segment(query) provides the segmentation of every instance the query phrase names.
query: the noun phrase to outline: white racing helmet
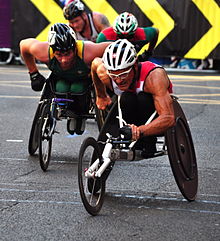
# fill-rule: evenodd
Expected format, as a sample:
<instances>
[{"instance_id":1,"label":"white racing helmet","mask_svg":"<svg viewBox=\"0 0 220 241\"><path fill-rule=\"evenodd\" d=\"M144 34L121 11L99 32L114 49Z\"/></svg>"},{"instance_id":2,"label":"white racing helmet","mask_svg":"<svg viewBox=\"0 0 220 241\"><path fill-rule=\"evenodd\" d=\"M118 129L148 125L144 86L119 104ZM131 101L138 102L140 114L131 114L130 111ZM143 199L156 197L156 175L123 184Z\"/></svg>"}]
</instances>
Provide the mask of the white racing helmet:
<instances>
[{"instance_id":1,"label":"white racing helmet","mask_svg":"<svg viewBox=\"0 0 220 241\"><path fill-rule=\"evenodd\" d=\"M119 70L127 68L133 66L137 59L137 53L133 45L126 39L120 39L112 43L106 48L102 58L102 60L106 69L116 71L114 70Z\"/></svg>"}]
</instances>

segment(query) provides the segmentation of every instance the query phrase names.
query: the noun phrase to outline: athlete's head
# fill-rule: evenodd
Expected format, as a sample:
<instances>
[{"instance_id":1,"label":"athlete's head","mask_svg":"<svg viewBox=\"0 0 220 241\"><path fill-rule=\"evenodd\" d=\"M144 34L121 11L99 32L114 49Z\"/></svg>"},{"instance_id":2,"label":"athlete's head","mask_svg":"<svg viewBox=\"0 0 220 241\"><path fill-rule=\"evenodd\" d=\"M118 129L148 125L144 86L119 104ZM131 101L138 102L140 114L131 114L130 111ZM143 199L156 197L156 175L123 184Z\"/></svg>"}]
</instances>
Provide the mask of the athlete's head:
<instances>
[{"instance_id":1,"label":"athlete's head","mask_svg":"<svg viewBox=\"0 0 220 241\"><path fill-rule=\"evenodd\" d=\"M124 39L120 39L112 43L106 48L102 58L104 65L107 70L114 70L112 71L125 69L131 67L133 66L137 59L137 53L135 49L133 44L131 44L128 40Z\"/></svg>"},{"instance_id":2,"label":"athlete's head","mask_svg":"<svg viewBox=\"0 0 220 241\"><path fill-rule=\"evenodd\" d=\"M74 19L74 18L82 15L82 14L85 10L84 4L78 0L74 0L76 1L71 2L63 8L63 12L65 19L70 20Z\"/></svg>"},{"instance_id":3,"label":"athlete's head","mask_svg":"<svg viewBox=\"0 0 220 241\"><path fill-rule=\"evenodd\" d=\"M120 90L125 91L129 89L133 82L135 74L135 69L137 58L137 54L135 49L133 45L126 39L120 39L108 46L105 50L102 60L104 65L107 70L107 73L110 78L115 82Z\"/></svg>"},{"instance_id":4,"label":"athlete's head","mask_svg":"<svg viewBox=\"0 0 220 241\"><path fill-rule=\"evenodd\" d=\"M71 49L73 49L74 51L76 44L76 37L75 33L73 29L67 25L62 23L57 23L53 25L52 25L49 32L48 37L48 42L54 52L57 51L65 52Z\"/></svg>"},{"instance_id":5,"label":"athlete's head","mask_svg":"<svg viewBox=\"0 0 220 241\"><path fill-rule=\"evenodd\" d=\"M134 34L138 26L138 23L136 18L133 14L126 12L122 13L116 18L116 19L113 25L113 28L114 30L120 38L125 38L130 36Z\"/></svg>"}]
</instances>

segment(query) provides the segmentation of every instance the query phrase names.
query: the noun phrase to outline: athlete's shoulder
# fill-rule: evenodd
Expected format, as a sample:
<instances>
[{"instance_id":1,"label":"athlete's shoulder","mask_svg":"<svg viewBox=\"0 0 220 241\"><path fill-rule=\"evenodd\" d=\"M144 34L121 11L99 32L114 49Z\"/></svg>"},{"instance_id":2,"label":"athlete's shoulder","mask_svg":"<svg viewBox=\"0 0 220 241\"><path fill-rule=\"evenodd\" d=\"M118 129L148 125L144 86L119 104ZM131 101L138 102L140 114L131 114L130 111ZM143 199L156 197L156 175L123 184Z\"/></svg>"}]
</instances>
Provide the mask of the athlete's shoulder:
<instances>
[{"instance_id":1,"label":"athlete's shoulder","mask_svg":"<svg viewBox=\"0 0 220 241\"><path fill-rule=\"evenodd\" d=\"M150 73L154 71L155 69L157 72L157 69L163 69L163 67L159 65L149 61L144 61L146 62L142 62L140 63L141 67L140 72L141 78L145 77L146 75L146 78L149 74Z\"/></svg>"},{"instance_id":2,"label":"athlete's shoulder","mask_svg":"<svg viewBox=\"0 0 220 241\"><path fill-rule=\"evenodd\" d=\"M113 40L113 41L117 39L117 35L114 30L113 27L109 27L107 28L101 31L103 32L101 32L106 38L106 40Z\"/></svg>"},{"instance_id":3,"label":"athlete's shoulder","mask_svg":"<svg viewBox=\"0 0 220 241\"><path fill-rule=\"evenodd\" d=\"M110 26L110 24L107 18L104 14L97 12L93 12L91 13L93 21L93 22L96 27L99 31L100 32L104 29Z\"/></svg>"},{"instance_id":4,"label":"athlete's shoulder","mask_svg":"<svg viewBox=\"0 0 220 241\"><path fill-rule=\"evenodd\" d=\"M99 18L105 15L99 12L93 12L95 11L91 12L91 13L94 19L95 18Z\"/></svg>"},{"instance_id":5,"label":"athlete's shoulder","mask_svg":"<svg viewBox=\"0 0 220 241\"><path fill-rule=\"evenodd\" d=\"M103 34L106 35L110 35L108 34L113 35L111 34L115 33L113 27L109 27L103 30L102 31Z\"/></svg>"},{"instance_id":6,"label":"athlete's shoulder","mask_svg":"<svg viewBox=\"0 0 220 241\"><path fill-rule=\"evenodd\" d=\"M157 28L151 27L141 27L137 28L137 29L135 33L135 37L134 35L135 40L145 40L149 42L156 38L158 36L159 30Z\"/></svg>"},{"instance_id":7,"label":"athlete's shoulder","mask_svg":"<svg viewBox=\"0 0 220 241\"><path fill-rule=\"evenodd\" d=\"M144 28L138 27L135 32L134 37L135 40L145 40L146 38L146 34L144 30Z\"/></svg>"},{"instance_id":8,"label":"athlete's shoulder","mask_svg":"<svg viewBox=\"0 0 220 241\"><path fill-rule=\"evenodd\" d=\"M149 68L147 69L156 68L164 68L162 66L157 64L150 61L143 61L145 62L140 62L140 64L142 67L143 68Z\"/></svg>"},{"instance_id":9,"label":"athlete's shoulder","mask_svg":"<svg viewBox=\"0 0 220 241\"><path fill-rule=\"evenodd\" d=\"M143 32L144 32L144 28L142 27L138 27L135 32L135 35L137 35Z\"/></svg>"}]
</instances>

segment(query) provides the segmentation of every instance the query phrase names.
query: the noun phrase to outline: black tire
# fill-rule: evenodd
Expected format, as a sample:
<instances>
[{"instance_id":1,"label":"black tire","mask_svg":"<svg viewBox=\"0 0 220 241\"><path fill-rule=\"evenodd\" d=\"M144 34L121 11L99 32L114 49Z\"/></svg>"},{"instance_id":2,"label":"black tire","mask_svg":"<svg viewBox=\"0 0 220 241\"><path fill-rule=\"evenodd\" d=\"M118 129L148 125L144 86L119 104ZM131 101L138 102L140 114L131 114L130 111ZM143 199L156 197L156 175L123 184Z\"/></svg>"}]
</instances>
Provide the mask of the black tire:
<instances>
[{"instance_id":1,"label":"black tire","mask_svg":"<svg viewBox=\"0 0 220 241\"><path fill-rule=\"evenodd\" d=\"M172 171L176 182L183 196L189 201L194 201L196 198L198 186L198 174L196 156L193 141L189 127L185 116L180 105L179 105L177 101L174 101L174 109L176 118L176 122L175 126L171 128L167 131L165 135L165 139L167 147L168 155Z\"/></svg>"},{"instance_id":2,"label":"black tire","mask_svg":"<svg viewBox=\"0 0 220 241\"><path fill-rule=\"evenodd\" d=\"M83 142L81 146L79 154L78 173L78 181L80 193L81 198L84 206L88 213L94 216L98 214L102 207L104 201L105 189L105 180L102 176L99 178L89 178L85 177L85 170L87 170L94 162L98 158L101 164L102 158L97 142L94 138L90 137L87 137Z\"/></svg>"},{"instance_id":3,"label":"black tire","mask_svg":"<svg viewBox=\"0 0 220 241\"><path fill-rule=\"evenodd\" d=\"M29 138L28 149L28 151L30 155L34 155L38 148L39 147L38 142L39 126L39 122L43 106L45 105L44 99L50 98L49 97L48 91L50 93L49 85L47 84L45 84L43 88L39 104L38 105L32 124L31 130Z\"/></svg>"},{"instance_id":4,"label":"black tire","mask_svg":"<svg viewBox=\"0 0 220 241\"><path fill-rule=\"evenodd\" d=\"M41 111L41 107L42 105L43 104L39 103L36 111L35 114L32 124L31 130L29 138L28 149L29 155L34 155L38 148L38 142L39 126L39 119Z\"/></svg>"},{"instance_id":5,"label":"black tire","mask_svg":"<svg viewBox=\"0 0 220 241\"><path fill-rule=\"evenodd\" d=\"M100 131L98 138L98 144L100 152L102 153L104 149L105 145L106 144L102 144L105 143L107 139L106 133L110 133L111 135L115 137L119 136L119 122L117 118L116 117L118 114L117 98L113 99L113 102L110 108L106 117L103 125ZM111 172L112 168L113 168L114 162L112 164L108 166L102 176L103 176L104 180L106 181Z\"/></svg>"},{"instance_id":6,"label":"black tire","mask_svg":"<svg viewBox=\"0 0 220 241\"><path fill-rule=\"evenodd\" d=\"M50 133L51 127L51 121L50 110L50 106L49 104L45 104L42 109L42 111L39 123L39 132L38 136L39 152L39 157L40 165L43 171L46 171L48 167L50 160L51 156L52 140L52 135L48 137L48 133Z\"/></svg>"}]
</instances>

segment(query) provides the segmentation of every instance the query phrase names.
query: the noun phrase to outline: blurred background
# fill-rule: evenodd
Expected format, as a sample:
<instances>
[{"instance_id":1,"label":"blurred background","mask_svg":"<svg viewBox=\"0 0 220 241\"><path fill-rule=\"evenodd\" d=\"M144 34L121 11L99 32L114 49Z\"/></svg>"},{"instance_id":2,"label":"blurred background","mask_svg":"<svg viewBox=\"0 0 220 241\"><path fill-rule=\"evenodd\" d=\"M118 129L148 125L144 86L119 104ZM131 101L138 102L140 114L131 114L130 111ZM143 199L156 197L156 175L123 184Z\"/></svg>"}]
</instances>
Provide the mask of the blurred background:
<instances>
[{"instance_id":1,"label":"blurred background","mask_svg":"<svg viewBox=\"0 0 220 241\"><path fill-rule=\"evenodd\" d=\"M159 37L152 61L160 64L166 67L186 69L209 69L220 70L220 0L125 0L121 1L115 0L82 0L86 7L87 11L102 12L109 20L111 25L117 16L124 11L128 11L135 15L138 21L139 27L145 27L152 26L159 29ZM47 35L50 25L59 22L67 23L63 16L62 8L69 1L61 0L0 0L0 64L23 64L19 51L19 43L21 39L33 37L43 41L47 41Z\"/></svg>"}]
</instances>

